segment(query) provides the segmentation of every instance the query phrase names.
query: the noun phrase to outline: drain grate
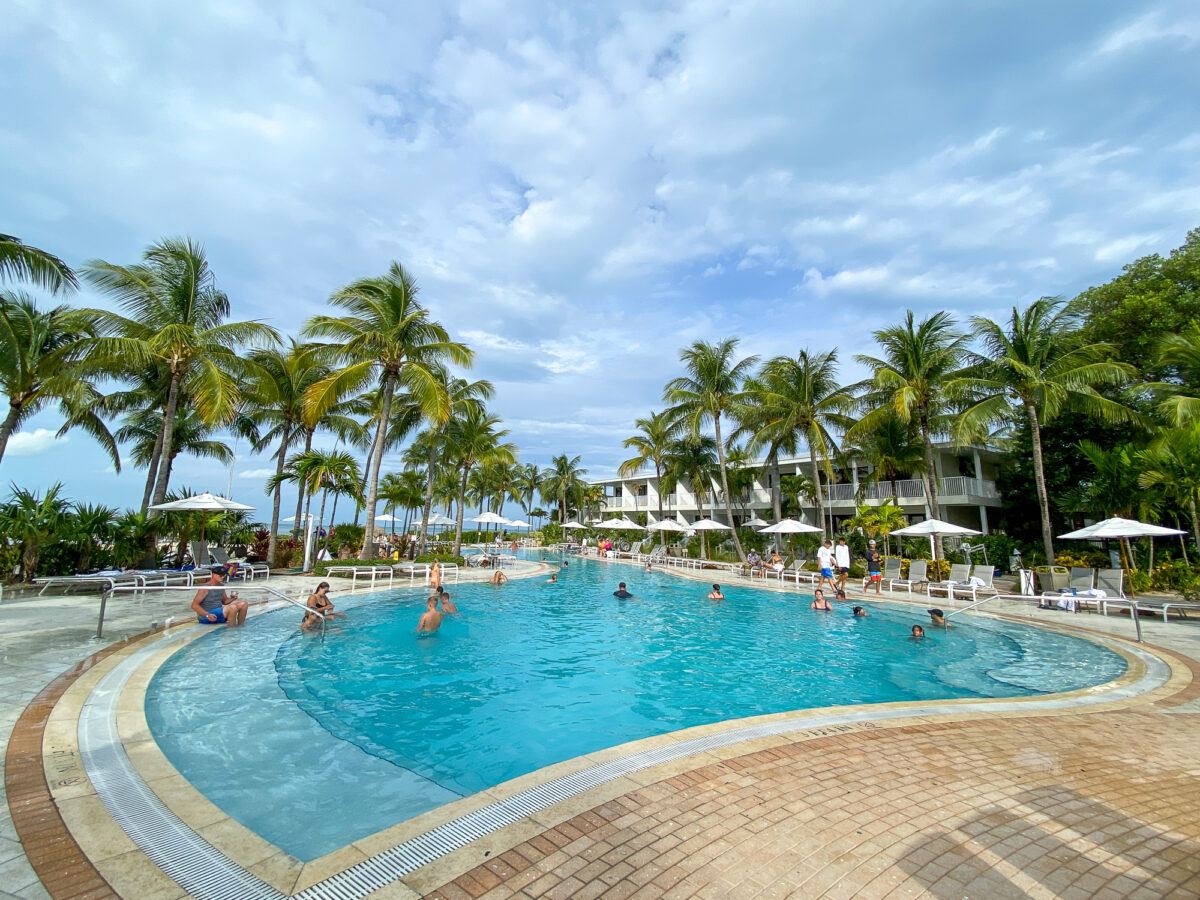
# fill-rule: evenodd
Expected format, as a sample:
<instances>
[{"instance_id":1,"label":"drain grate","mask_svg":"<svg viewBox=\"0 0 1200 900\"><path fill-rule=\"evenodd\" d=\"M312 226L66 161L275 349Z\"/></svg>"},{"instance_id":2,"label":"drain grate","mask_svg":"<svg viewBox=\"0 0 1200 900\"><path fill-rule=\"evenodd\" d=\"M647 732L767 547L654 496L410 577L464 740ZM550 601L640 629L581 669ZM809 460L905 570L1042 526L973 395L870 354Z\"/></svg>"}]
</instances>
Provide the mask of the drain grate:
<instances>
[{"instance_id":1,"label":"drain grate","mask_svg":"<svg viewBox=\"0 0 1200 900\"><path fill-rule=\"evenodd\" d=\"M863 722L979 711L975 704L941 702L935 705L866 709L742 727L632 754L545 782L457 818L372 857L293 895L304 900L356 900L478 839L580 793L626 775L701 752L759 738ZM116 700L131 674L159 644L136 650L100 681L85 704L78 723L81 756L89 777L113 818L158 866L194 896L206 900L275 900L286 896L223 855L178 819L144 783L127 758L116 731ZM1146 672L1137 682L1075 698L988 704L989 712L1076 707L1128 698L1164 684L1171 671L1160 659L1137 648L1125 648L1144 661Z\"/></svg>"}]
</instances>

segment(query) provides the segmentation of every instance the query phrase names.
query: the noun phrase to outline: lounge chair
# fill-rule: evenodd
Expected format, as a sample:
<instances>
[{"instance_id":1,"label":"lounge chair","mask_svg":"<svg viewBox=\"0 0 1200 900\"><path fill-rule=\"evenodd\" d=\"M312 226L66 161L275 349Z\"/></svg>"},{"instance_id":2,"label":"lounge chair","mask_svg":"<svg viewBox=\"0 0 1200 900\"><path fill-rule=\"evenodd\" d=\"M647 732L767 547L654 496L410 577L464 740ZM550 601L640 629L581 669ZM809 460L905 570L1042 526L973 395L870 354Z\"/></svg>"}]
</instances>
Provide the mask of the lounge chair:
<instances>
[{"instance_id":1,"label":"lounge chair","mask_svg":"<svg viewBox=\"0 0 1200 900\"><path fill-rule=\"evenodd\" d=\"M1095 569L1083 567L1071 567L1069 577L1069 587L1078 591L1091 591L1095 585Z\"/></svg>"},{"instance_id":2,"label":"lounge chair","mask_svg":"<svg viewBox=\"0 0 1200 900\"><path fill-rule=\"evenodd\" d=\"M217 565L226 566L233 562L246 573L243 577L251 580L258 576L269 577L270 569L266 563L258 562L252 563L242 559L235 559L231 560L227 552L223 548L210 547L208 551L213 563Z\"/></svg>"},{"instance_id":3,"label":"lounge chair","mask_svg":"<svg viewBox=\"0 0 1200 900\"><path fill-rule=\"evenodd\" d=\"M971 564L952 564L949 576L945 581L929 582L927 592L931 597L935 591L946 594L947 599L953 599L953 591L956 586L961 585L965 587L970 576Z\"/></svg>"},{"instance_id":4,"label":"lounge chair","mask_svg":"<svg viewBox=\"0 0 1200 900\"><path fill-rule=\"evenodd\" d=\"M911 594L916 586L927 584L928 560L922 559L910 560L908 578L895 577L887 580L887 589L892 592L896 586L903 587Z\"/></svg>"},{"instance_id":5,"label":"lounge chair","mask_svg":"<svg viewBox=\"0 0 1200 900\"><path fill-rule=\"evenodd\" d=\"M981 593L984 597L999 595L993 583L995 568L988 564L975 564L966 583L952 585L949 595L951 599L956 595L969 595L972 602L979 601Z\"/></svg>"}]
</instances>

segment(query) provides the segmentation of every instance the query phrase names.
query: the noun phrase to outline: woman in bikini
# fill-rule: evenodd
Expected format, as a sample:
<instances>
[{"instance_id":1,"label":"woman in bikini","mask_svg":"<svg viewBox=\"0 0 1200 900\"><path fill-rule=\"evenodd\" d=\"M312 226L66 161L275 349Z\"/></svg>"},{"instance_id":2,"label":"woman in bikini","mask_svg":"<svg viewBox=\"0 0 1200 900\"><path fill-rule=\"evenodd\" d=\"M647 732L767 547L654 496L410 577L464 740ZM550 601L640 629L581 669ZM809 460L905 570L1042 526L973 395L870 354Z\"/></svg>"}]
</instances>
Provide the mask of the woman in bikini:
<instances>
[{"instance_id":1,"label":"woman in bikini","mask_svg":"<svg viewBox=\"0 0 1200 900\"><path fill-rule=\"evenodd\" d=\"M334 606L328 598L329 582L321 582L317 587L314 593L309 596L307 602L308 609L316 612L306 612L301 628L310 629L318 627L323 616L326 620L337 617L344 617L345 613L336 611Z\"/></svg>"},{"instance_id":2,"label":"woman in bikini","mask_svg":"<svg viewBox=\"0 0 1200 900\"><path fill-rule=\"evenodd\" d=\"M814 599L810 607L812 610L825 611L831 611L833 608L821 589L817 589L814 593Z\"/></svg>"}]
</instances>

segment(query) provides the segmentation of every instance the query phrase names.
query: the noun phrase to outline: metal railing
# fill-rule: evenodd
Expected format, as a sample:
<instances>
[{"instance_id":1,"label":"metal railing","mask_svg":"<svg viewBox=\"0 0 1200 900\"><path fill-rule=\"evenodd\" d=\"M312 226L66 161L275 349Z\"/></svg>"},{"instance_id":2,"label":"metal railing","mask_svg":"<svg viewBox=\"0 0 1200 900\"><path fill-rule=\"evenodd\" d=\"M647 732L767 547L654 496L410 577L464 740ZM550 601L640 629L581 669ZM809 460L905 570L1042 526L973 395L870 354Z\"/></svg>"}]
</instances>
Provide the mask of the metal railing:
<instances>
[{"instance_id":1,"label":"metal railing","mask_svg":"<svg viewBox=\"0 0 1200 900\"><path fill-rule=\"evenodd\" d=\"M115 585L102 593L96 632L96 639L102 638L104 620L109 597L114 594L127 592L144 594L150 590L157 592L187 592L193 594L206 589L205 585L195 586L153 586L149 587L134 585ZM283 592L271 587L256 585L247 585L242 589L260 591L301 609L306 613L314 614L321 620L322 626L321 636L324 641L327 616L309 607L306 603L287 596ZM207 589L227 589L228 585L210 585ZM169 617L164 627L169 627L174 617Z\"/></svg>"}]
</instances>

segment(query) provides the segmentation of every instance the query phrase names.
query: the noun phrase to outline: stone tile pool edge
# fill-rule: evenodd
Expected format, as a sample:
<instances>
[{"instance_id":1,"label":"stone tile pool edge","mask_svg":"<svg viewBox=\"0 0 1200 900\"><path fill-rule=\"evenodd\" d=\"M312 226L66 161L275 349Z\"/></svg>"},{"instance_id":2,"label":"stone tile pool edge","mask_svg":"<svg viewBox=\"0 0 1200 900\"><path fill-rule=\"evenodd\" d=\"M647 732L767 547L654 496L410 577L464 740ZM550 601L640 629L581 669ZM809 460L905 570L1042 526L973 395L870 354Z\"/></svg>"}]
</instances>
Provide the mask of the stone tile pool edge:
<instances>
[{"instance_id":1,"label":"stone tile pool edge","mask_svg":"<svg viewBox=\"0 0 1200 900\"><path fill-rule=\"evenodd\" d=\"M528 839L530 832L552 827L607 798L705 762L719 761L767 747L841 732L988 716L1070 715L1156 701L1188 686L1191 671L1166 650L1152 653L1170 669L1165 682L1136 696L1121 697L1119 692L1146 677L1146 664L1119 639L1103 637L1070 626L1038 625L1044 628L1094 640L1122 654L1128 663L1127 673L1111 683L1074 692L1029 698L911 702L797 711L725 721L631 742L547 767L390 827L308 863L299 862L224 814L175 770L152 739L143 713L145 690L158 667L177 650L205 632L197 627L151 653L129 678L118 701L117 729L129 759L163 804L226 857L286 895L309 887L343 870L462 816L554 779L649 750L772 723L786 725L786 733L735 742L621 776L535 812L524 822L507 825L418 869L419 881L430 885L426 878L444 881L506 847ZM164 896L179 896L183 891L136 848L106 812L83 770L51 782L51 792L76 840L111 883L142 894L152 886ZM66 758L78 759L78 713L100 677L152 637L109 656L66 690L48 721L43 748L48 770ZM832 718L837 724L819 724ZM1116 699L1103 698L1118 691Z\"/></svg>"}]
</instances>

